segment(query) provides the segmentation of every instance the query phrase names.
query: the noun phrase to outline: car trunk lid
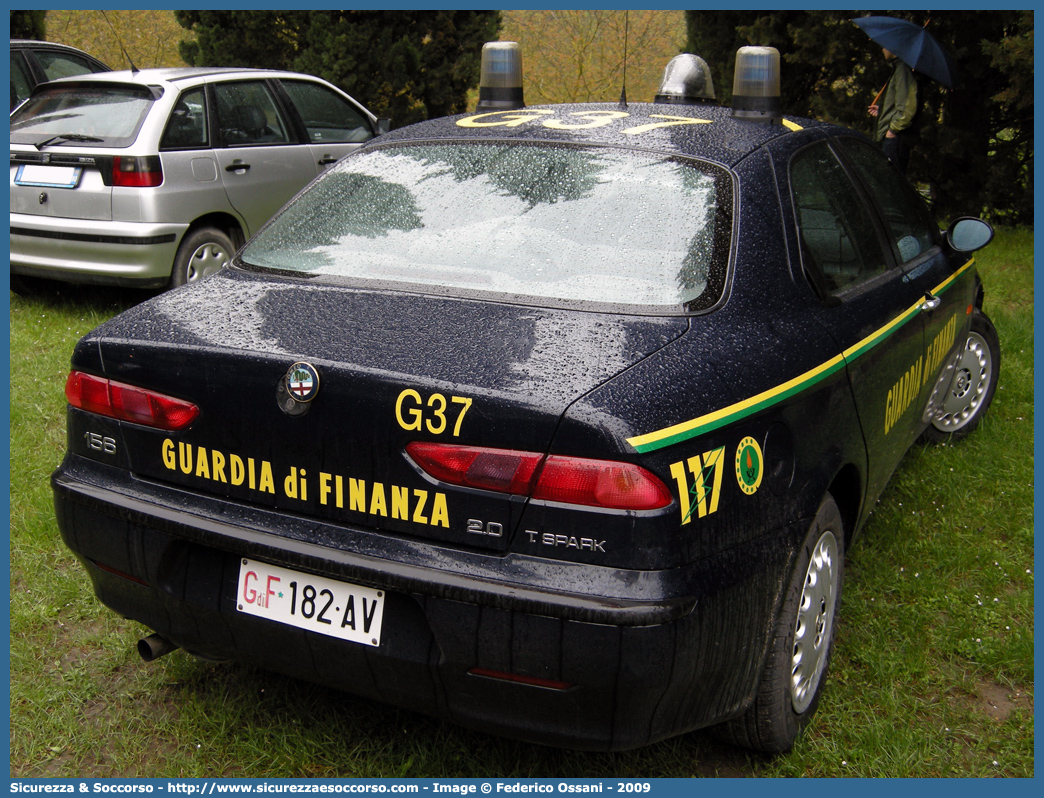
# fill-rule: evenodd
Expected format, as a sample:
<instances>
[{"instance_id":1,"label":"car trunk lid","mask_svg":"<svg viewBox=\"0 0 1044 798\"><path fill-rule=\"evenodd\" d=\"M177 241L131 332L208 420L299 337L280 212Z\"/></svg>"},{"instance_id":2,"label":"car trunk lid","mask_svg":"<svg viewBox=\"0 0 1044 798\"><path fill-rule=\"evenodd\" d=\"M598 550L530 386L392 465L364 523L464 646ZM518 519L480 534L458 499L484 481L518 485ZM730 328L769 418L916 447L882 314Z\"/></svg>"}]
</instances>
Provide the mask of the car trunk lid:
<instances>
[{"instance_id":1,"label":"car trunk lid","mask_svg":"<svg viewBox=\"0 0 1044 798\"><path fill-rule=\"evenodd\" d=\"M85 78L40 84L26 101L12 113L10 121L11 160L10 207L12 213L104 221L112 220L113 169L116 158L124 158L123 169L136 168L140 158L125 157L126 149L135 144L139 132L162 90L155 87Z\"/></svg>"},{"instance_id":2,"label":"car trunk lid","mask_svg":"<svg viewBox=\"0 0 1044 798\"><path fill-rule=\"evenodd\" d=\"M10 201L10 212L29 215L107 221L112 220L112 188L111 184L112 156L65 152L54 153L12 148L11 154Z\"/></svg>"},{"instance_id":3,"label":"car trunk lid","mask_svg":"<svg viewBox=\"0 0 1044 798\"><path fill-rule=\"evenodd\" d=\"M132 468L141 477L345 524L496 550L505 550L526 501L524 497L445 485L428 476L404 453L407 443L420 440L546 453L563 413L575 400L683 334L687 318L622 316L268 280L241 273L224 273L195 288L170 292L97 329L94 339L106 377L189 400L200 406L200 418L184 432L166 432L124 423L124 437ZM293 365L305 361L315 370L316 394L307 404L288 397L285 380ZM581 456L600 456L613 449L607 441L605 452L575 452ZM605 439L618 434L603 419Z\"/></svg>"}]
</instances>

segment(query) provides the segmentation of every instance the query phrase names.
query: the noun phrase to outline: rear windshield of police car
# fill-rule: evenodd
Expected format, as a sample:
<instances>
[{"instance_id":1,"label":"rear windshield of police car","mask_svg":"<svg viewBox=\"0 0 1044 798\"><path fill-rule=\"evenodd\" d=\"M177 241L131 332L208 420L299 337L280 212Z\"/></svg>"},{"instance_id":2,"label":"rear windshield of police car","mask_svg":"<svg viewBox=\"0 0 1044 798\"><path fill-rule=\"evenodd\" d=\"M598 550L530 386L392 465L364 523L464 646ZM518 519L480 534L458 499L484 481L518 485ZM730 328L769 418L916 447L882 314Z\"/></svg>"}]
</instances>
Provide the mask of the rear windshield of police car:
<instances>
[{"instance_id":1,"label":"rear windshield of police car","mask_svg":"<svg viewBox=\"0 0 1044 798\"><path fill-rule=\"evenodd\" d=\"M255 237L242 253L240 263L247 268L335 278L357 284L557 305L592 302L631 309L672 307L681 311L710 307L721 295L728 255L732 213L731 180L726 171L710 164L634 151L548 145L463 143L393 146L361 152L336 165Z\"/></svg>"},{"instance_id":2,"label":"rear windshield of police car","mask_svg":"<svg viewBox=\"0 0 1044 798\"><path fill-rule=\"evenodd\" d=\"M50 142L49 146L102 147L126 147L132 144L154 100L153 94L144 86L99 85L94 86L77 84L41 88L15 111L10 120L11 142L17 144L40 144Z\"/></svg>"}]
</instances>

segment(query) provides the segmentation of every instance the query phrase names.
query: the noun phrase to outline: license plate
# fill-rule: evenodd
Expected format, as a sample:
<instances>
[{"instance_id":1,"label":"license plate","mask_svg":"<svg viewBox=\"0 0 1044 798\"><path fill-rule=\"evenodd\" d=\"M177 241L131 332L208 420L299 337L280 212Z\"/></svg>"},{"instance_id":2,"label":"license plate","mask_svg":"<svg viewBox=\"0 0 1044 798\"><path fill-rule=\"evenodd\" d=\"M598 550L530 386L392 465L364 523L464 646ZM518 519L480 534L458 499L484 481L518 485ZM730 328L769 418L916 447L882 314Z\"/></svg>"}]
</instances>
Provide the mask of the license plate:
<instances>
[{"instance_id":1,"label":"license plate","mask_svg":"<svg viewBox=\"0 0 1044 798\"><path fill-rule=\"evenodd\" d=\"M291 570L260 562L242 559L237 590L237 609L241 612L298 628L365 645L380 646L385 594L381 591Z\"/></svg>"},{"instance_id":2,"label":"license plate","mask_svg":"<svg viewBox=\"0 0 1044 798\"><path fill-rule=\"evenodd\" d=\"M17 169L15 179L16 185L61 188L74 188L78 185L82 172L82 167L41 165L35 164L22 164Z\"/></svg>"}]
</instances>

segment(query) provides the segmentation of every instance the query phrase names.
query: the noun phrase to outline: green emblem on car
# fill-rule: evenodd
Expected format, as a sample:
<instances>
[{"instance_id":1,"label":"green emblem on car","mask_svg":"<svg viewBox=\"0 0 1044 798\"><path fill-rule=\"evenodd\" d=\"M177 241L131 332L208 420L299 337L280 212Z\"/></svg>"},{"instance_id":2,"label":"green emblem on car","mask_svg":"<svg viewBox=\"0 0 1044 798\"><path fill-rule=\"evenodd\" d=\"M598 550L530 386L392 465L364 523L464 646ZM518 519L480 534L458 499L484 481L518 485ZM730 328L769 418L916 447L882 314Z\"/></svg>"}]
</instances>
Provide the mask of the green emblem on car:
<instances>
[{"instance_id":1,"label":"green emblem on car","mask_svg":"<svg viewBox=\"0 0 1044 798\"><path fill-rule=\"evenodd\" d=\"M761 484L763 473L763 457L761 448L755 439L748 436L740 441L736 454L736 475L739 486L744 493L751 495L757 491Z\"/></svg>"}]
</instances>

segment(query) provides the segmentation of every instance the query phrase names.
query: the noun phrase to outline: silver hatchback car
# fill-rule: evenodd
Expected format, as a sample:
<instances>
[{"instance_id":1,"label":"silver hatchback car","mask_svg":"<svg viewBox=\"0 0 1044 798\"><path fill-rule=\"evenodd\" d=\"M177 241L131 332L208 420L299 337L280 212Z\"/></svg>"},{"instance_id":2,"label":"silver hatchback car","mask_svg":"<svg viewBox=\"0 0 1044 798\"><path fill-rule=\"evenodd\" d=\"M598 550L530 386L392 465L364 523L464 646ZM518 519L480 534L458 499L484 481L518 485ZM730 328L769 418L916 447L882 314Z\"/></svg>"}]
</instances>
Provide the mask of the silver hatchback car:
<instances>
[{"instance_id":1,"label":"silver hatchback car","mask_svg":"<svg viewBox=\"0 0 1044 798\"><path fill-rule=\"evenodd\" d=\"M10 251L12 286L20 275L83 283L99 283L153 288L195 281L219 269L243 243L286 202L327 167L389 126L335 86L312 76L280 71L218 68L181 68L116 72L63 79L40 85L11 116Z\"/></svg>"}]
</instances>

